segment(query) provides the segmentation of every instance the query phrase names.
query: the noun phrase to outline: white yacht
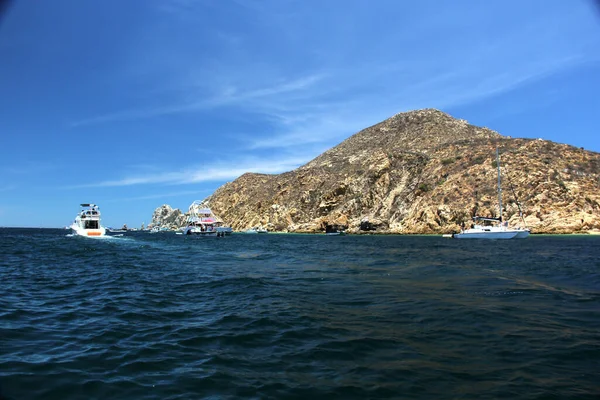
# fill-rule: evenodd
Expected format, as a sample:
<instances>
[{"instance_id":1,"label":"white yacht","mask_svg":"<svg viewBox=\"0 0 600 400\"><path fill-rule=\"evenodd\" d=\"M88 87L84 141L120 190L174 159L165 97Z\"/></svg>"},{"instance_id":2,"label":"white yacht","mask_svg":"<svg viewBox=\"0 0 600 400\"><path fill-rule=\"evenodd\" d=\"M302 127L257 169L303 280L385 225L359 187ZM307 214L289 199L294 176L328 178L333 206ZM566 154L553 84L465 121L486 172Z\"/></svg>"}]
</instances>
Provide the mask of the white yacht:
<instances>
[{"instance_id":1,"label":"white yacht","mask_svg":"<svg viewBox=\"0 0 600 400\"><path fill-rule=\"evenodd\" d=\"M500 162L498 149L496 149L496 156L498 187L498 197L499 209L498 218L476 216L472 218L474 223L470 229L463 229L460 233L451 235L453 238L460 239L503 239L524 238L528 237L530 233L529 229L520 227L514 228L509 227L507 222L502 222L502 215L503 211L502 204L501 174L500 169Z\"/></svg>"},{"instance_id":2,"label":"white yacht","mask_svg":"<svg viewBox=\"0 0 600 400\"><path fill-rule=\"evenodd\" d=\"M94 204L84 203L80 205L82 209L75 219L71 227L73 233L82 236L90 236L94 237L105 236L106 230L101 224L101 214L98 206Z\"/></svg>"},{"instance_id":3,"label":"white yacht","mask_svg":"<svg viewBox=\"0 0 600 400\"><path fill-rule=\"evenodd\" d=\"M182 229L183 235L194 235L199 237L214 236L224 236L227 234L231 234L231 228L223 226L223 222L218 219L211 210L204 202L196 200L189 206L188 215L187 226Z\"/></svg>"}]
</instances>

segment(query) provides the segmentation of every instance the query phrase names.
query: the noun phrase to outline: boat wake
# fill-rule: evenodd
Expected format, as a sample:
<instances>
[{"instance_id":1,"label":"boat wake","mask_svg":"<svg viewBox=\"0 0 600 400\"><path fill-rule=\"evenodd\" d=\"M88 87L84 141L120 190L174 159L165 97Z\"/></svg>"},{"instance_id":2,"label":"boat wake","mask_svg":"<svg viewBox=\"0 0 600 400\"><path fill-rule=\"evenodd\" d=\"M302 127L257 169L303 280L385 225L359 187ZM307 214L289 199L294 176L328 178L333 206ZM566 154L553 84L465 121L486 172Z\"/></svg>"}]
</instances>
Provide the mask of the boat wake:
<instances>
[{"instance_id":1,"label":"boat wake","mask_svg":"<svg viewBox=\"0 0 600 400\"><path fill-rule=\"evenodd\" d=\"M78 238L78 237L96 240L114 240L112 241L120 240L124 240L128 241L133 240L135 240L129 237L126 237L125 238L123 234L112 235L96 236L84 236L73 233L69 233L71 234L66 234L65 237L74 237Z\"/></svg>"}]
</instances>

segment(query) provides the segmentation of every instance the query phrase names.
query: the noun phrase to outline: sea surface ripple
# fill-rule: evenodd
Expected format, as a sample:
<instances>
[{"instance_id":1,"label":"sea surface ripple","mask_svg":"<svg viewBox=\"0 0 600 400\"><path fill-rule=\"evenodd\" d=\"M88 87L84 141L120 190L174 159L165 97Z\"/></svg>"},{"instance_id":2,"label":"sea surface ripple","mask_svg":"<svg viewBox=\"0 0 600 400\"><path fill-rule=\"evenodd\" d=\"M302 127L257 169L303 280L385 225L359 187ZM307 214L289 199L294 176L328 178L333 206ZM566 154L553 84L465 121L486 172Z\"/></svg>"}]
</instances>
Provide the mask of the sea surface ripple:
<instances>
[{"instance_id":1,"label":"sea surface ripple","mask_svg":"<svg viewBox=\"0 0 600 400\"><path fill-rule=\"evenodd\" d=\"M256 235L235 234L224 238L190 238L170 233L133 233L101 239L68 236L66 230L0 228L0 398L11 399L550 399L600 399L600 236L537 236L515 241L457 241L434 236L341 236L276 234Z\"/></svg>"}]
</instances>

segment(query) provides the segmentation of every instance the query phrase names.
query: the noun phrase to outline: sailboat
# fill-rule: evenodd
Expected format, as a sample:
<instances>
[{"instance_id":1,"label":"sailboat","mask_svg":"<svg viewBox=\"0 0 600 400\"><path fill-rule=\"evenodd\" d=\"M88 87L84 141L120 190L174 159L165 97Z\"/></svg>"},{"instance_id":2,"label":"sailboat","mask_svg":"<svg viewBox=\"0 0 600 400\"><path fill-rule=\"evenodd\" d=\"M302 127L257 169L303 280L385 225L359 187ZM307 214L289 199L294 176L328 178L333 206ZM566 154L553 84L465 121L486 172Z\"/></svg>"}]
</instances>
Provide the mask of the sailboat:
<instances>
[{"instance_id":1,"label":"sailboat","mask_svg":"<svg viewBox=\"0 0 600 400\"><path fill-rule=\"evenodd\" d=\"M503 211L502 204L501 174L500 167L499 152L496 148L496 158L498 182L498 197L499 211L498 218L475 216L473 218L474 223L472 227L468 229L463 229L460 233L452 235L453 238L460 239L519 239L526 238L530 235L530 230L526 228L512 228L508 227L508 222L502 220L502 215Z\"/></svg>"}]
</instances>

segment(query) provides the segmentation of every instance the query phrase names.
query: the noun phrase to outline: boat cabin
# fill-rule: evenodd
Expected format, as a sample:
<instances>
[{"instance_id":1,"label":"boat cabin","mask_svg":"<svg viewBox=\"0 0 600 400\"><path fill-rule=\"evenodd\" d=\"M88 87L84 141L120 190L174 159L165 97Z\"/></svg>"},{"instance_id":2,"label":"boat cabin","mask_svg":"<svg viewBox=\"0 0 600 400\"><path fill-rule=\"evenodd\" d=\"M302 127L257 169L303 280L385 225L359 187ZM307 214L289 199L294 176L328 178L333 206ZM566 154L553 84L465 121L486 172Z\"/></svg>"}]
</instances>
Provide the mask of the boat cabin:
<instances>
[{"instance_id":1,"label":"boat cabin","mask_svg":"<svg viewBox=\"0 0 600 400\"><path fill-rule=\"evenodd\" d=\"M84 229L100 229L100 212L98 206L94 204L89 204L81 204L82 207L88 207L81 210L80 216L81 224Z\"/></svg>"}]
</instances>

